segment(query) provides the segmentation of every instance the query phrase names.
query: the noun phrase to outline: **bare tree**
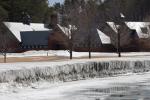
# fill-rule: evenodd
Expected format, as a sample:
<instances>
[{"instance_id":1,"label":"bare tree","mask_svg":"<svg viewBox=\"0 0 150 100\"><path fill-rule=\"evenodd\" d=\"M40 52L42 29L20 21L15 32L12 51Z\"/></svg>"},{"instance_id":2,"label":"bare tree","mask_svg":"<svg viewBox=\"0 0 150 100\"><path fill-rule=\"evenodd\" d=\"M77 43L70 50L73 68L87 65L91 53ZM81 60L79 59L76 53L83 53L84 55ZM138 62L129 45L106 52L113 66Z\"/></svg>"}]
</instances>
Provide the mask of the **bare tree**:
<instances>
[{"instance_id":1,"label":"bare tree","mask_svg":"<svg viewBox=\"0 0 150 100\"><path fill-rule=\"evenodd\" d=\"M5 26L3 22L1 22L0 25L0 52L4 57L4 63L8 62L7 61L7 54L8 52L12 52L15 51L18 46L18 42L12 34L9 34L9 31Z\"/></svg>"},{"instance_id":2,"label":"bare tree","mask_svg":"<svg viewBox=\"0 0 150 100\"><path fill-rule=\"evenodd\" d=\"M124 17L121 11L122 7L122 5L121 1L117 0L113 0L111 3L111 4L105 6L104 9L104 13L103 17L104 15L106 19L105 20L106 22L111 24L111 28L113 29L116 34L111 35L112 37L111 36L112 43L116 48L118 55L118 57L121 57L121 47L129 42L125 41L127 40L123 40L125 39L130 36L128 35L130 34L126 34L129 33L129 30L126 25L124 21L124 20L123 16Z\"/></svg>"},{"instance_id":3,"label":"bare tree","mask_svg":"<svg viewBox=\"0 0 150 100\"><path fill-rule=\"evenodd\" d=\"M1 11L0 16L0 44L1 42L0 47L0 52L3 56L4 54L4 62L6 62L6 41L5 34L3 21L7 18L8 14L6 10L2 7L0 5L0 13Z\"/></svg>"},{"instance_id":4,"label":"bare tree","mask_svg":"<svg viewBox=\"0 0 150 100\"><path fill-rule=\"evenodd\" d=\"M70 59L72 59L73 43L74 45L73 40L74 34L73 36L75 29L76 31L76 27L73 25L70 24L72 23L69 23L68 19L64 22L68 24L66 25L64 25L62 26L58 24L58 26L62 31L67 38L65 38L65 42L63 42L61 41L63 45L67 45L67 49L69 50L70 55ZM67 17L68 17L68 16L67 15Z\"/></svg>"},{"instance_id":5,"label":"bare tree","mask_svg":"<svg viewBox=\"0 0 150 100\"><path fill-rule=\"evenodd\" d=\"M73 47L73 30L74 32L72 25L69 25L68 23L68 27L63 27L64 33L66 34L67 38L68 48L69 46L70 59L72 59L73 53L72 55Z\"/></svg>"},{"instance_id":6,"label":"bare tree","mask_svg":"<svg viewBox=\"0 0 150 100\"><path fill-rule=\"evenodd\" d=\"M63 23L65 27L64 26L64 31L68 38L67 40L69 49L70 57L71 60L73 55L73 54L72 50L73 52L74 46L74 41L75 43L74 39L75 41L74 37L76 33L77 28L78 28L77 24L79 21L78 17L79 18L78 14L79 16L79 10L80 10L79 8L78 1L74 0L70 0L68 5L65 5L64 10L63 14L64 12L64 23Z\"/></svg>"},{"instance_id":7,"label":"bare tree","mask_svg":"<svg viewBox=\"0 0 150 100\"><path fill-rule=\"evenodd\" d=\"M4 31L4 27L2 21L0 24L0 41L1 45L0 46L0 50L2 54L4 57L4 63L6 63L7 57L7 52L8 48L7 43L6 32Z\"/></svg>"},{"instance_id":8,"label":"bare tree","mask_svg":"<svg viewBox=\"0 0 150 100\"><path fill-rule=\"evenodd\" d=\"M68 22L72 25L73 25L78 29L75 31L71 30L71 36L70 40L73 42L70 42L70 47L71 49L75 41L76 39L77 41L77 37L80 38L78 42L79 43L77 44L82 43L87 46L85 47L83 45L79 45L82 47L83 46L84 48L88 49L89 54L89 58L91 58L92 45L93 47L95 36L94 38L93 34L94 36L93 31L97 30L96 29L96 25L95 25L97 13L98 11L98 7L97 9L98 5L97 0L72 0L72 4L69 8L69 10L67 9L68 13L67 11L67 16L69 17L69 21ZM76 32L77 34L77 35L75 34ZM71 51L73 50L69 50ZM100 1L101 3L101 0Z\"/></svg>"},{"instance_id":9,"label":"bare tree","mask_svg":"<svg viewBox=\"0 0 150 100\"><path fill-rule=\"evenodd\" d=\"M77 9L75 15L76 13L76 20L77 21L74 21L74 23L78 28L79 32L80 30L79 34L83 34L84 36L79 38L83 38L83 37L86 38L84 42L84 44L86 44L88 46L89 58L91 58L91 53L93 40L92 36L93 38L93 31L94 27L96 30L95 23L95 18L97 13L97 9L96 2L95 0L83 1L83 0L79 2L78 3L78 11ZM75 17L74 19L73 17L74 20L75 20ZM78 24L77 22L78 19ZM84 34L85 33L87 34Z\"/></svg>"}]
</instances>

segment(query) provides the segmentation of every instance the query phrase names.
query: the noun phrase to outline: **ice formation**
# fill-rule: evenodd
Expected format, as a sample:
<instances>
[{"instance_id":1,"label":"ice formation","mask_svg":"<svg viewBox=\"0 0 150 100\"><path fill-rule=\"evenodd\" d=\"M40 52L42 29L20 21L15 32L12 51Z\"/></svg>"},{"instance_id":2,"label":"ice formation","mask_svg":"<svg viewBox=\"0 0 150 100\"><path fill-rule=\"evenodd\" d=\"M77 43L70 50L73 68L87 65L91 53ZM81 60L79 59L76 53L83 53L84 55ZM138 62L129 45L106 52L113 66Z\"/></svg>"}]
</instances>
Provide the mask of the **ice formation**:
<instances>
[{"instance_id":1,"label":"ice formation","mask_svg":"<svg viewBox=\"0 0 150 100\"><path fill-rule=\"evenodd\" d=\"M57 65L49 65L42 67L36 67L27 68L15 69L0 71L0 83L8 83L12 82L19 83L31 83L36 82L41 80L45 80L53 83L54 82L65 82L81 80L93 78L98 78L116 75L121 74L131 73L146 72L150 70L150 61L146 60L130 61L125 61L118 60L114 61L92 61L73 63L69 64Z\"/></svg>"}]
</instances>

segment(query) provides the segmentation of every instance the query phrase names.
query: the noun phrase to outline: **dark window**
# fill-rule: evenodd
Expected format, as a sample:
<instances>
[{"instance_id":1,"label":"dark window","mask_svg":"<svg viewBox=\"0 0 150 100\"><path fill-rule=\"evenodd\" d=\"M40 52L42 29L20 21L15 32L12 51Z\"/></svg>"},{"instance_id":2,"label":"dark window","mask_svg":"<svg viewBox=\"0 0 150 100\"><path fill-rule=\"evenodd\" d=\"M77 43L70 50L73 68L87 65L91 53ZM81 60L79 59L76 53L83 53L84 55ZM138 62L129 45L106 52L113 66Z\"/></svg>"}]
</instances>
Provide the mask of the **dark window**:
<instances>
[{"instance_id":1,"label":"dark window","mask_svg":"<svg viewBox=\"0 0 150 100\"><path fill-rule=\"evenodd\" d=\"M34 45L34 48L36 48L36 45Z\"/></svg>"},{"instance_id":2,"label":"dark window","mask_svg":"<svg viewBox=\"0 0 150 100\"><path fill-rule=\"evenodd\" d=\"M145 26L144 28L141 28L141 29L144 34L148 34L148 30Z\"/></svg>"},{"instance_id":3,"label":"dark window","mask_svg":"<svg viewBox=\"0 0 150 100\"><path fill-rule=\"evenodd\" d=\"M40 49L40 45L38 45L38 49Z\"/></svg>"},{"instance_id":4,"label":"dark window","mask_svg":"<svg viewBox=\"0 0 150 100\"><path fill-rule=\"evenodd\" d=\"M131 30L131 34L130 35L132 38L136 36L136 30Z\"/></svg>"}]
</instances>

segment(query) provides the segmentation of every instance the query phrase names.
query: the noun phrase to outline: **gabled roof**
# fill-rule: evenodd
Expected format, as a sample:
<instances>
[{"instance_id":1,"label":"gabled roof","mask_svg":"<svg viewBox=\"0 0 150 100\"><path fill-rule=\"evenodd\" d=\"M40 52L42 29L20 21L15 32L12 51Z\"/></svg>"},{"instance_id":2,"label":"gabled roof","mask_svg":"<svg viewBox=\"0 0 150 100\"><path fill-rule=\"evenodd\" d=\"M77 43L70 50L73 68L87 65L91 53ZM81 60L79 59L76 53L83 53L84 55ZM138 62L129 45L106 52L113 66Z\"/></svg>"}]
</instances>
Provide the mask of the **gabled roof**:
<instances>
[{"instance_id":1,"label":"gabled roof","mask_svg":"<svg viewBox=\"0 0 150 100\"><path fill-rule=\"evenodd\" d=\"M70 38L71 36L71 30L69 28L61 26L62 25L58 24L57 25L59 28L63 33L65 35Z\"/></svg>"},{"instance_id":2,"label":"gabled roof","mask_svg":"<svg viewBox=\"0 0 150 100\"><path fill-rule=\"evenodd\" d=\"M150 35L150 22L125 22L127 26L131 29L132 29L136 30L137 34L138 34L139 38L148 38ZM149 34L147 34L143 33L142 28L146 28L147 29Z\"/></svg>"},{"instance_id":3,"label":"gabled roof","mask_svg":"<svg viewBox=\"0 0 150 100\"><path fill-rule=\"evenodd\" d=\"M32 23L29 25L28 25L21 23L17 22L19 23L15 22L4 22L4 24L12 33L21 43L21 37L20 32L35 31L49 31L50 29L44 27L45 25L41 23Z\"/></svg>"},{"instance_id":4,"label":"gabled roof","mask_svg":"<svg viewBox=\"0 0 150 100\"><path fill-rule=\"evenodd\" d=\"M136 30L137 33L139 38L148 38L150 35L150 22L125 22L126 25L131 29ZM117 30L114 24L114 22L107 22L107 23L117 34ZM147 29L149 34L147 34L143 33L142 28L146 28Z\"/></svg>"},{"instance_id":5,"label":"gabled roof","mask_svg":"<svg viewBox=\"0 0 150 100\"><path fill-rule=\"evenodd\" d=\"M107 22L107 23L114 31L115 32L117 33L118 31L117 32L117 27L116 27L114 22Z\"/></svg>"},{"instance_id":6,"label":"gabled roof","mask_svg":"<svg viewBox=\"0 0 150 100\"><path fill-rule=\"evenodd\" d=\"M98 29L97 30L98 34L100 39L103 45L104 44L111 44L111 41L109 36L108 36L104 33Z\"/></svg>"},{"instance_id":7,"label":"gabled roof","mask_svg":"<svg viewBox=\"0 0 150 100\"><path fill-rule=\"evenodd\" d=\"M108 36L98 29L97 28L97 32L102 43L103 44L111 44L111 41L109 36ZM68 38L69 34L71 34L71 32L69 28L61 26L62 25L57 24L59 28L60 28L64 35L65 34Z\"/></svg>"}]
</instances>

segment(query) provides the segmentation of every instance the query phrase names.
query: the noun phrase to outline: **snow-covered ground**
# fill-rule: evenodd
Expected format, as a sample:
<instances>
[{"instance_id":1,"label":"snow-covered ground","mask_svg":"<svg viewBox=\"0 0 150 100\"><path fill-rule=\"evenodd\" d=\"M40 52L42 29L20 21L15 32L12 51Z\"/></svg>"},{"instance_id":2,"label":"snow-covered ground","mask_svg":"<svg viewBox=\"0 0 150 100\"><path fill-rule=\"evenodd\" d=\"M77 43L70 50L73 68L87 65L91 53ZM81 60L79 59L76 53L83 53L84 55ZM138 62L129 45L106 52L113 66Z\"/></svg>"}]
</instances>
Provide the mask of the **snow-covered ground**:
<instances>
[{"instance_id":1,"label":"snow-covered ground","mask_svg":"<svg viewBox=\"0 0 150 100\"><path fill-rule=\"evenodd\" d=\"M0 100L150 100L150 73L143 73L141 74L130 74L116 77L98 78L86 80L76 81L72 82L51 84L47 82L39 82L34 84L30 87L14 86L9 86L9 84L0 84Z\"/></svg>"},{"instance_id":2,"label":"snow-covered ground","mask_svg":"<svg viewBox=\"0 0 150 100\"><path fill-rule=\"evenodd\" d=\"M39 51L30 51L22 53L9 53L8 52L7 57L23 57L38 56L61 56L68 57L69 56L69 52L66 50L53 50L45 51L41 50ZM117 54L115 53L92 53L92 56L117 56ZM73 57L83 57L88 56L88 52L73 52ZM0 55L1 58L3 56L1 55Z\"/></svg>"},{"instance_id":3,"label":"snow-covered ground","mask_svg":"<svg viewBox=\"0 0 150 100\"><path fill-rule=\"evenodd\" d=\"M9 53L8 52L7 57L24 57L39 56L62 56L67 57L69 56L69 52L66 50L50 50L46 51L42 50L38 51L32 50L34 51L29 51L22 53ZM132 57L137 56L150 56L150 52L130 52L125 53L122 53L123 58L124 57L125 57L129 56L128 57L132 56L130 57L134 56ZM97 52L92 52L92 56L95 57L117 57L118 55L117 53L113 53ZM73 52L73 57L88 57L88 52ZM1 57L3 57L1 53L0 56Z\"/></svg>"}]
</instances>

